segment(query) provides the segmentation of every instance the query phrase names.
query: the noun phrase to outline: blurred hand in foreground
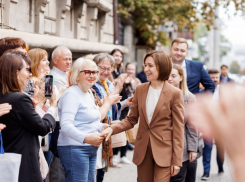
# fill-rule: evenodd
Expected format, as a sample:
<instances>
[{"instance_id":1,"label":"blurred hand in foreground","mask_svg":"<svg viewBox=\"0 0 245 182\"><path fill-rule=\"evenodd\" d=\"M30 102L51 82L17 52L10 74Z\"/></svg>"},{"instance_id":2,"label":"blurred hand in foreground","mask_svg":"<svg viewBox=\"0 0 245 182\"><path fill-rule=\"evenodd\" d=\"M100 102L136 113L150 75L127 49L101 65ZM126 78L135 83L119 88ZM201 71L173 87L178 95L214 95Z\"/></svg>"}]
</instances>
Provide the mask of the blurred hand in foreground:
<instances>
[{"instance_id":1,"label":"blurred hand in foreground","mask_svg":"<svg viewBox=\"0 0 245 182\"><path fill-rule=\"evenodd\" d=\"M222 86L220 93L220 100L217 102L209 100L206 95L200 96L197 97L197 102L190 105L190 109L189 116L191 119L191 121L196 121L200 130L203 134L204 138L206 137L213 136L220 141L222 141L225 149L234 166L234 170L237 182L245 181L245 173L242 171L245 167L245 154L245 115L245 88L241 86L236 85L232 85Z\"/></svg>"}]
</instances>

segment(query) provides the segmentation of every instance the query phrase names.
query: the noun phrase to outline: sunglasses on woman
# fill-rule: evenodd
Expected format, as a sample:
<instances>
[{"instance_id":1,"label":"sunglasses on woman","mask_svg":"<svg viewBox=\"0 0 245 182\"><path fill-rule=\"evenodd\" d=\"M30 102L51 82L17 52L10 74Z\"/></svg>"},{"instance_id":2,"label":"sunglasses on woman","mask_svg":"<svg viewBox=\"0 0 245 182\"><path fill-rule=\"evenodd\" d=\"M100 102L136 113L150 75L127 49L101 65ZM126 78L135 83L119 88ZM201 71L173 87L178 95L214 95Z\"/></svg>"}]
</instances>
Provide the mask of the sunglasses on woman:
<instances>
[{"instance_id":1,"label":"sunglasses on woman","mask_svg":"<svg viewBox=\"0 0 245 182\"><path fill-rule=\"evenodd\" d=\"M96 71L87 70L83 70L81 71L80 72L80 73L84 72L86 76L87 75L98 75L99 71L95 70Z\"/></svg>"}]
</instances>

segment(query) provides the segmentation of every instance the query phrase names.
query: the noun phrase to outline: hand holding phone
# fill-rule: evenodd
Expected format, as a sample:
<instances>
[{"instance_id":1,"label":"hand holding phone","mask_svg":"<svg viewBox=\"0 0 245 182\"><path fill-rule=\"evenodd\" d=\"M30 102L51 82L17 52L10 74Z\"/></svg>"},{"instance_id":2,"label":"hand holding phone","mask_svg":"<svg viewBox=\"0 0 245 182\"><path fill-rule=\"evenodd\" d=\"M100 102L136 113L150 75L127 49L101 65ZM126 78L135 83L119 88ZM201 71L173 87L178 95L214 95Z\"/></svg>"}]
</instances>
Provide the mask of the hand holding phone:
<instances>
[{"instance_id":1,"label":"hand holding phone","mask_svg":"<svg viewBox=\"0 0 245 182\"><path fill-rule=\"evenodd\" d=\"M52 92L54 84L54 76L52 75L46 75L45 78L45 87L44 94L46 98L50 98L52 96Z\"/></svg>"}]
</instances>

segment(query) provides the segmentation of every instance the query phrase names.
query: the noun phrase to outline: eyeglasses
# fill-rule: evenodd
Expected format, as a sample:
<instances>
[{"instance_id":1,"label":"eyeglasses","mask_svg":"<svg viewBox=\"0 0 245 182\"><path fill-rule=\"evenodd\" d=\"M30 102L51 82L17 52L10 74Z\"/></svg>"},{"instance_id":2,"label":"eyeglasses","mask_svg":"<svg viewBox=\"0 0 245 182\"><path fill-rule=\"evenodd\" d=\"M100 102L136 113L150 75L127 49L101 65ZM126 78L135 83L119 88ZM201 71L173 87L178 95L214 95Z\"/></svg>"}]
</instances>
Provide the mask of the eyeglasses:
<instances>
[{"instance_id":1,"label":"eyeglasses","mask_svg":"<svg viewBox=\"0 0 245 182\"><path fill-rule=\"evenodd\" d=\"M87 70L83 70L81 71L80 72L80 73L84 72L86 76L87 75L98 75L99 71L95 70L96 71Z\"/></svg>"},{"instance_id":2,"label":"eyeglasses","mask_svg":"<svg viewBox=\"0 0 245 182\"><path fill-rule=\"evenodd\" d=\"M114 68L110 67L105 68L107 67L97 66L99 67L101 71L105 72L106 71L110 72L114 70L112 69Z\"/></svg>"}]
</instances>

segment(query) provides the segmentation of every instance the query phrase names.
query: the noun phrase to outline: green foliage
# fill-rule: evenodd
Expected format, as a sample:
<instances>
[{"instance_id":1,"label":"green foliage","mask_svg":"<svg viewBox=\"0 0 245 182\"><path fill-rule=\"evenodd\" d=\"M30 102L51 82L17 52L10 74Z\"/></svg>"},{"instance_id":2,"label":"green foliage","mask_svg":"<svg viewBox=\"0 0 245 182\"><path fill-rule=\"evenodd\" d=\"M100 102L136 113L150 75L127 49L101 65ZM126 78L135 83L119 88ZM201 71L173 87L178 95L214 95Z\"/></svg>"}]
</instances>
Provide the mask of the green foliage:
<instances>
[{"instance_id":1,"label":"green foliage","mask_svg":"<svg viewBox=\"0 0 245 182\"><path fill-rule=\"evenodd\" d=\"M159 30L159 25L164 25L168 21L172 21L178 25L179 30L186 26L189 30L192 30L198 22L202 21L206 26L208 30L211 25L212 25L215 18L215 8L220 5L227 8L230 3L233 2L235 3L236 10L241 10L245 13L245 0L216 0L215 3L210 0L201 0L203 1L195 0L118 0L118 9L120 17L125 20L130 19L134 21L135 33L137 37L146 44L144 45L155 46L156 42L158 41L164 44L168 41L166 39Z\"/></svg>"},{"instance_id":2,"label":"green foliage","mask_svg":"<svg viewBox=\"0 0 245 182\"><path fill-rule=\"evenodd\" d=\"M230 66L230 73L238 74L239 70L240 70L240 66L237 61L233 61Z\"/></svg>"}]
</instances>

